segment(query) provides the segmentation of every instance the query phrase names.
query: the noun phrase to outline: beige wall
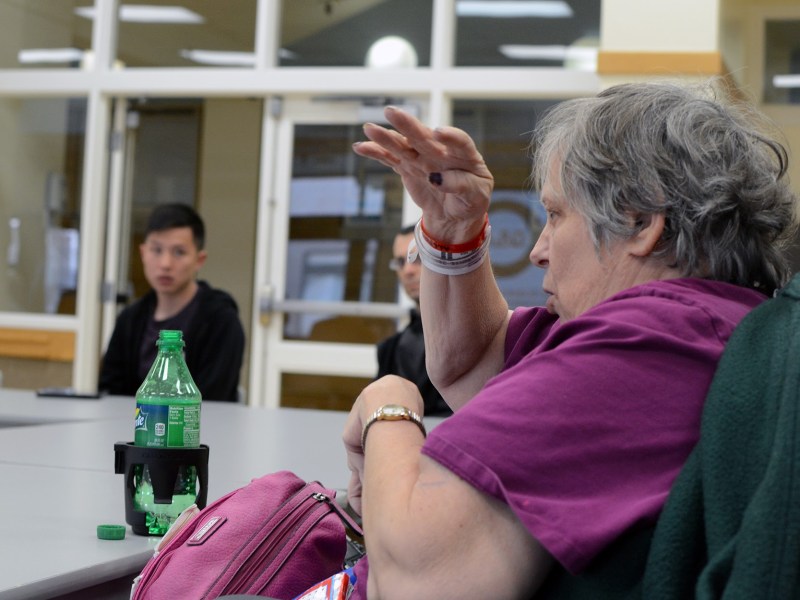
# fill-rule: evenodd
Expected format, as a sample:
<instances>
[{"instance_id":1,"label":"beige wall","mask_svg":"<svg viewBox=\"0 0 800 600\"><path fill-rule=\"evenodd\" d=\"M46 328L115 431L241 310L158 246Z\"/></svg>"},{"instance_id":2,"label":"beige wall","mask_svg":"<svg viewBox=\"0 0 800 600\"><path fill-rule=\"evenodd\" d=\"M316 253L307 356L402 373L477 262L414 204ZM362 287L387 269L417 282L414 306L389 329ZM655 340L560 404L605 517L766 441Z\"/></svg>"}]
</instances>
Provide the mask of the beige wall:
<instances>
[{"instance_id":1,"label":"beige wall","mask_svg":"<svg viewBox=\"0 0 800 600\"><path fill-rule=\"evenodd\" d=\"M722 71L721 55L719 50L720 24L718 0L675 0L667 3L657 0L603 0L601 7L601 31L597 70L606 86L621 82L658 77L687 79L693 77L706 78Z\"/></svg>"},{"instance_id":2,"label":"beige wall","mask_svg":"<svg viewBox=\"0 0 800 600\"><path fill-rule=\"evenodd\" d=\"M763 75L764 51L764 20L777 18L800 20L800 2L796 0L723 0L721 20L724 32L722 49L725 62L735 80L745 94L759 106L775 123L783 134L790 153L789 176L794 190L800 197L800 114L796 105L765 105L760 103L760 97Z\"/></svg>"},{"instance_id":3,"label":"beige wall","mask_svg":"<svg viewBox=\"0 0 800 600\"><path fill-rule=\"evenodd\" d=\"M64 174L66 115L66 101L59 99L0 99L0 129L3 133L0 139L0 310L8 311L39 312L44 310L43 282L45 265L44 255L45 197L48 173ZM8 220L14 216L21 221L21 248L18 265L12 266L6 263L6 253L10 239Z\"/></svg>"},{"instance_id":4,"label":"beige wall","mask_svg":"<svg viewBox=\"0 0 800 600\"><path fill-rule=\"evenodd\" d=\"M783 134L790 153L789 177L796 192L800 195L800 117L796 106L770 106L760 104L764 54L763 23L766 18L790 18L800 20L800 1L792 0L676 0L669 2L658 0L603 0L601 26L601 56L605 52L622 61L627 57L631 65L627 71L602 74L604 86L633 79L649 79L660 76L668 78L704 79L715 72L696 72L691 65L711 58L714 53L720 54L719 73L730 73L740 90L774 121ZM636 64L644 64L645 70L637 74Z\"/></svg>"},{"instance_id":5,"label":"beige wall","mask_svg":"<svg viewBox=\"0 0 800 600\"><path fill-rule=\"evenodd\" d=\"M199 200L198 205L207 227L207 242L208 260L201 273L201 277L232 294L239 306L241 318L248 340L252 312L253 278L255 256L258 185L259 150L261 127L261 101L242 99L208 99L204 105L200 163ZM240 381L246 389L248 351Z\"/></svg>"},{"instance_id":6,"label":"beige wall","mask_svg":"<svg viewBox=\"0 0 800 600\"><path fill-rule=\"evenodd\" d=\"M2 386L10 388L27 389L37 389L41 387L69 387L72 383L72 372L73 366L72 362L50 361L13 357L0 356L0 374L2 374Z\"/></svg>"},{"instance_id":7,"label":"beige wall","mask_svg":"<svg viewBox=\"0 0 800 600\"><path fill-rule=\"evenodd\" d=\"M44 263L44 197L48 172L62 173L64 168L64 141L66 106L61 99L38 99L25 101L4 97L0 102L0 225L0 311L40 312L44 309L43 283ZM0 38L0 65L4 67L17 66L17 51L22 48L72 46L71 33L61 23L71 21L73 2L54 3L43 0L26 1L25 11L13 3L0 3L0 21L3 25L3 34ZM13 217L20 218L22 225L20 263L16 267L7 265L6 256L9 240L9 220Z\"/></svg>"},{"instance_id":8,"label":"beige wall","mask_svg":"<svg viewBox=\"0 0 800 600\"><path fill-rule=\"evenodd\" d=\"M603 0L601 19L601 50L610 51L685 52L707 52L718 50L718 0Z\"/></svg>"},{"instance_id":9,"label":"beige wall","mask_svg":"<svg viewBox=\"0 0 800 600\"><path fill-rule=\"evenodd\" d=\"M73 18L73 7L85 4L75 0L54 2L50 0L26 0L22 2L0 2L0 21L3 25L3 34L0 38L0 67L5 68L18 66L17 55L20 48L43 48L72 47L72 33L69 26Z\"/></svg>"}]
</instances>

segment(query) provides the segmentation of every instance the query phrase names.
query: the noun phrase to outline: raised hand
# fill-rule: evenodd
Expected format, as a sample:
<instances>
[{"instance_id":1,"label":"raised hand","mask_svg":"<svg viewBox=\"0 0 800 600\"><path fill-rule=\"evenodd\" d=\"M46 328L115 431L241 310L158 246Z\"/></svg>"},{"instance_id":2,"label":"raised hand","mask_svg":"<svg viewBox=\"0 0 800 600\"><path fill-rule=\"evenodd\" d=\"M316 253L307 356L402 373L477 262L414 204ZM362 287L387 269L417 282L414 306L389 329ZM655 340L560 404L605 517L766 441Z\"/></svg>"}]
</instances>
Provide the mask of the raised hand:
<instances>
[{"instance_id":1,"label":"raised hand","mask_svg":"<svg viewBox=\"0 0 800 600\"><path fill-rule=\"evenodd\" d=\"M356 143L353 150L361 156L379 161L401 175L405 187L422 210L426 230L434 237L443 242L455 244L472 239L481 231L493 188L493 177L471 138L462 130L450 127L428 128L412 115L391 106L383 111L393 130L369 123L363 127L369 141Z\"/></svg>"}]
</instances>

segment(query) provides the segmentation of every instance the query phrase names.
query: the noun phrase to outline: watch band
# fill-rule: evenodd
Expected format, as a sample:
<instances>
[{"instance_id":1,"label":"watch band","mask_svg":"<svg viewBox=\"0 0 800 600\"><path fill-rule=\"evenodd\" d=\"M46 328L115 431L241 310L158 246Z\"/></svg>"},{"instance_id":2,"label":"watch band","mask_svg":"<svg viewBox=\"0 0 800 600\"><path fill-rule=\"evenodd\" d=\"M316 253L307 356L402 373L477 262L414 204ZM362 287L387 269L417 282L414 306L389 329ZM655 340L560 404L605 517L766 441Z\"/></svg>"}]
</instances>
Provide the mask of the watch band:
<instances>
[{"instance_id":1,"label":"watch band","mask_svg":"<svg viewBox=\"0 0 800 600\"><path fill-rule=\"evenodd\" d=\"M361 440L362 450L364 449L367 435L369 429L376 421L401 421L403 420L412 422L417 425L425 438L427 433L420 415L406 407L396 404L387 404L378 408L369 418L363 427Z\"/></svg>"}]
</instances>

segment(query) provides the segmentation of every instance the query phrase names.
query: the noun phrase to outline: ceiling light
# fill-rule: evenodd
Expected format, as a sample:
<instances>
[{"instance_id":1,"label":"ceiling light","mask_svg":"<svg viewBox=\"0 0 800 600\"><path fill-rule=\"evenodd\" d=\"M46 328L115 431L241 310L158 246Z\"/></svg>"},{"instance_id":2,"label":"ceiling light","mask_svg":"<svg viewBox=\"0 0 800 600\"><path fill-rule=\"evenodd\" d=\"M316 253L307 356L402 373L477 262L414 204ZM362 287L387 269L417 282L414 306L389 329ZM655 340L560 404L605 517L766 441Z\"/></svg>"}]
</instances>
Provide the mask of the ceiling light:
<instances>
[{"instance_id":1,"label":"ceiling light","mask_svg":"<svg viewBox=\"0 0 800 600\"><path fill-rule=\"evenodd\" d=\"M217 51L209 50L181 50L179 54L182 57L198 63L219 66L240 66L253 67L255 64L255 54L251 52Z\"/></svg>"},{"instance_id":2,"label":"ceiling light","mask_svg":"<svg viewBox=\"0 0 800 600\"><path fill-rule=\"evenodd\" d=\"M202 16L184 7L178 6L124 5L119 6L119 20L126 22L150 23L195 24L206 22ZM74 9L76 14L85 18L94 19L96 11L93 7L78 7Z\"/></svg>"},{"instance_id":3,"label":"ceiling light","mask_svg":"<svg viewBox=\"0 0 800 600\"><path fill-rule=\"evenodd\" d=\"M367 53L365 62L367 67L376 68L413 68L417 66L418 62L417 54L412 44L402 37L396 36L386 36L379 39L371 45Z\"/></svg>"},{"instance_id":4,"label":"ceiling light","mask_svg":"<svg viewBox=\"0 0 800 600\"><path fill-rule=\"evenodd\" d=\"M515 60L546 60L563 61L566 56L567 50L567 46L563 45L501 45L498 50L508 58Z\"/></svg>"},{"instance_id":5,"label":"ceiling light","mask_svg":"<svg viewBox=\"0 0 800 600\"><path fill-rule=\"evenodd\" d=\"M187 49L179 50L179 55L184 58L198 63L219 66L231 66L254 67L256 62L254 53L250 52L225 51L205 50L195 49L191 50ZM298 57L297 53L281 48L278 51L279 58L290 60L297 59Z\"/></svg>"},{"instance_id":6,"label":"ceiling light","mask_svg":"<svg viewBox=\"0 0 800 600\"><path fill-rule=\"evenodd\" d=\"M23 49L18 52L18 61L24 64L47 63L68 63L79 62L83 58L84 52L76 48L44 48L42 49Z\"/></svg>"},{"instance_id":7,"label":"ceiling light","mask_svg":"<svg viewBox=\"0 0 800 600\"><path fill-rule=\"evenodd\" d=\"M456 4L456 14L461 17L515 18L520 17L559 18L572 17L574 13L569 5L561 0L458 0Z\"/></svg>"},{"instance_id":8,"label":"ceiling light","mask_svg":"<svg viewBox=\"0 0 800 600\"><path fill-rule=\"evenodd\" d=\"M513 60L537 60L562 62L565 68L588 71L596 71L598 48L594 47L573 45L569 46L559 45L501 45L498 50L505 56Z\"/></svg>"},{"instance_id":9,"label":"ceiling light","mask_svg":"<svg viewBox=\"0 0 800 600\"><path fill-rule=\"evenodd\" d=\"M785 74L783 75L774 75L772 82L774 87L779 88L800 88L800 74Z\"/></svg>"}]
</instances>

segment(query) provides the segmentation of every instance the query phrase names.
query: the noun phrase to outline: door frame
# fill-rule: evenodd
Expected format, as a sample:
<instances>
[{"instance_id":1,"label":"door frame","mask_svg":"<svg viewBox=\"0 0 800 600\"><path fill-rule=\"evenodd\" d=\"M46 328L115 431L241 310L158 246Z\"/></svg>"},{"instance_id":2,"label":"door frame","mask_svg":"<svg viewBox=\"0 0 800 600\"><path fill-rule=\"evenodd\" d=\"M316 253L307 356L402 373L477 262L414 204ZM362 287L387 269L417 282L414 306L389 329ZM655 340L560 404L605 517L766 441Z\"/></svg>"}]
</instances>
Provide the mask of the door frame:
<instances>
[{"instance_id":1,"label":"door frame","mask_svg":"<svg viewBox=\"0 0 800 600\"><path fill-rule=\"evenodd\" d=\"M378 369L375 344L363 344L283 340L284 317L288 313L319 312L321 308L334 314L402 318L410 306L404 297L399 303L349 302L324 303L285 299L286 265L285 255L289 237L289 210L295 125L359 125L368 120L376 121L374 107L366 108L358 98L340 98L317 99L307 96L287 99L275 96L266 100L262 135L261 182L259 192L258 227L254 286L253 319L251 325L251 346L247 403L254 406L276 407L280 405L282 373L373 378ZM404 222L418 213L418 209L404 192L403 205ZM414 100L415 104L424 110L425 100Z\"/></svg>"}]
</instances>

